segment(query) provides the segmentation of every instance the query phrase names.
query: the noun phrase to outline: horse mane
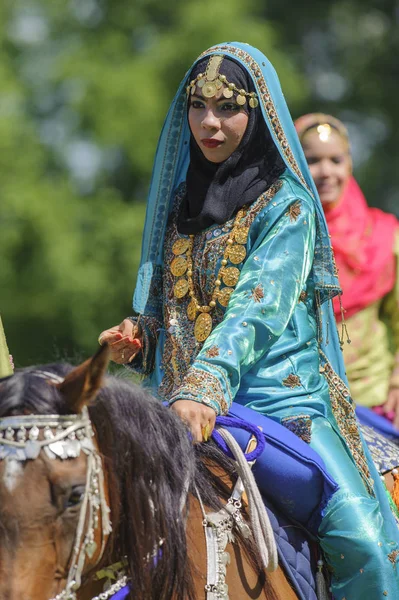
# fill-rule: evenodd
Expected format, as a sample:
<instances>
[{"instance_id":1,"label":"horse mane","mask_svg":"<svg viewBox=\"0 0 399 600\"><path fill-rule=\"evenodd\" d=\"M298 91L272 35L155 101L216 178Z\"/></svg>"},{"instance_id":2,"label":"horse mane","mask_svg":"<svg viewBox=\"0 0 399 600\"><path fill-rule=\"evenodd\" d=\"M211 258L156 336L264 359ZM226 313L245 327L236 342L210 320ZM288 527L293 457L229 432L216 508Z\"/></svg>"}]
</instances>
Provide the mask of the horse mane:
<instances>
[{"instance_id":1,"label":"horse mane","mask_svg":"<svg viewBox=\"0 0 399 600\"><path fill-rule=\"evenodd\" d=\"M212 443L193 445L186 426L174 413L166 408L142 388L122 378L108 376L89 411L104 462L111 509L113 531L104 560L110 560L111 556L126 557L128 573L132 581L132 598L138 600L195 600L192 572L194 567L189 561L186 541L187 493L195 495L199 489L203 503L214 511L222 507L221 498L228 499L228 486L224 484L209 465L217 466L227 473L227 479L234 480L234 464ZM62 397L56 387L34 374L40 369L63 377L73 368L69 364L58 363L17 370L14 376L0 384L1 399L0 418L12 414L67 414L68 410ZM262 579L262 583L272 599L274 595L252 545L241 538L247 555Z\"/></svg>"}]
</instances>

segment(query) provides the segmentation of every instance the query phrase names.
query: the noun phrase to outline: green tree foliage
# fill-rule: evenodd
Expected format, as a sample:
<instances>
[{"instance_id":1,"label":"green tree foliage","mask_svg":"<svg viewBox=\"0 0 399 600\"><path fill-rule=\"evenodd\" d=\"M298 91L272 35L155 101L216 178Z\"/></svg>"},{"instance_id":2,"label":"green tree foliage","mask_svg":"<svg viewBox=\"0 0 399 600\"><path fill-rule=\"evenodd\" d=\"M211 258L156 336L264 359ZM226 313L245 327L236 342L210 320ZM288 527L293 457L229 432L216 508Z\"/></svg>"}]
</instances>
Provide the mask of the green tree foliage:
<instances>
[{"instance_id":1,"label":"green tree foliage","mask_svg":"<svg viewBox=\"0 0 399 600\"><path fill-rule=\"evenodd\" d=\"M0 308L11 350L18 365L50 360L55 356L88 356L95 348L98 333L130 313L131 297L138 265L146 194L158 135L171 100L182 77L198 54L210 45L224 41L242 40L261 48L276 67L293 116L321 109L343 118L350 128L357 174L372 203L397 211L399 188L399 172L396 165L398 39L397 6L392 0L336 0L305 0L301 2L221 0L133 0L4 0L0 5L0 243Z\"/></svg>"}]
</instances>

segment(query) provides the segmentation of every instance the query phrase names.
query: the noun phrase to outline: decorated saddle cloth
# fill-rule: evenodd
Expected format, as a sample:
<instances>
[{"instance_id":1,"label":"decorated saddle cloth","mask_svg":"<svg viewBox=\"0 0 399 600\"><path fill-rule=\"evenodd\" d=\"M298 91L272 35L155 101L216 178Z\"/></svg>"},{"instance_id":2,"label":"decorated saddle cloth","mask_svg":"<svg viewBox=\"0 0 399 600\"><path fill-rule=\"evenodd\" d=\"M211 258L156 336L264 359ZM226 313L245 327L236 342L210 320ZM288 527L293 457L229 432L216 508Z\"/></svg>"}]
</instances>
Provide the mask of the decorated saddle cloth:
<instances>
[{"instance_id":1,"label":"decorated saddle cloth","mask_svg":"<svg viewBox=\"0 0 399 600\"><path fill-rule=\"evenodd\" d=\"M370 428L385 438L392 440L395 444L399 444L399 431L389 420L382 416L377 414L367 407L358 405L356 408L356 415L361 425ZM366 439L369 446L373 443L371 439Z\"/></svg>"},{"instance_id":2,"label":"decorated saddle cloth","mask_svg":"<svg viewBox=\"0 0 399 600\"><path fill-rule=\"evenodd\" d=\"M262 415L251 409L233 402L228 416L244 420L258 427L262 430L266 443L264 451L257 460L253 468L254 475L261 493L264 497L273 503L276 508L290 519L304 527L311 534L316 536L323 514L323 510L332 496L338 488L338 484L328 473L323 461L319 455L302 440L288 429L269 418ZM252 434L242 429L228 428L244 451Z\"/></svg>"}]
</instances>

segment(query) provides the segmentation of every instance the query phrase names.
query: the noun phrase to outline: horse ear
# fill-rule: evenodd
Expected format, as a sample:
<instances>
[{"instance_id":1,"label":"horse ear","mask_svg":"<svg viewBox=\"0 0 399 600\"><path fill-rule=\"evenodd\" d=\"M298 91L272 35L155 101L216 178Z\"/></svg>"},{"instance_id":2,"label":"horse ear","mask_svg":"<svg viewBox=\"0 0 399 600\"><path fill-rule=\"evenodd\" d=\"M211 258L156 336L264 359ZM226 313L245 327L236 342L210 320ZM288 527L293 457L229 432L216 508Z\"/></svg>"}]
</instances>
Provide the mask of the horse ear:
<instances>
[{"instance_id":1,"label":"horse ear","mask_svg":"<svg viewBox=\"0 0 399 600\"><path fill-rule=\"evenodd\" d=\"M56 385L59 391L65 398L68 409L71 414L79 414L82 410L84 406L88 404L94 399L102 385L109 361L109 347L104 343L93 357L87 360L70 372L66 377L62 383Z\"/></svg>"}]
</instances>

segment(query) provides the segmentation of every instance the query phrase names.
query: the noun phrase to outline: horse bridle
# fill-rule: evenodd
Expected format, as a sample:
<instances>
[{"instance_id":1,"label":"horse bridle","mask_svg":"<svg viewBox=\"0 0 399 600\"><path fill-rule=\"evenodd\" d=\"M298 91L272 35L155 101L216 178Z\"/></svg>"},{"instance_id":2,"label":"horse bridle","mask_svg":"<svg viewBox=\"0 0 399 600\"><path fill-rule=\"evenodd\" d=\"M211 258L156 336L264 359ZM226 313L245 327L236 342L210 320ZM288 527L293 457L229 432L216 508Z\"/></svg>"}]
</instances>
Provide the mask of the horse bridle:
<instances>
[{"instance_id":1,"label":"horse bridle","mask_svg":"<svg viewBox=\"0 0 399 600\"><path fill-rule=\"evenodd\" d=\"M98 549L95 536L101 517L101 545L95 564L99 563L104 553L106 542L112 530L109 507L105 496L104 475L102 461L96 446L93 442L94 433L87 408L84 407L81 414L61 415L33 415L9 416L0 419L0 460L11 459L19 461L35 460L43 449L49 460L78 458L83 451L87 456L86 486L80 510L77 529L74 541L65 589L50 600L76 600L76 593L81 585L81 579L86 560L92 558ZM44 372L36 372L37 376L43 376L54 381L63 380L53 374ZM127 583L123 577L115 585L115 594L118 583L122 587ZM105 598L111 597L108 589ZM103 598L102 593L99 598Z\"/></svg>"}]
</instances>

